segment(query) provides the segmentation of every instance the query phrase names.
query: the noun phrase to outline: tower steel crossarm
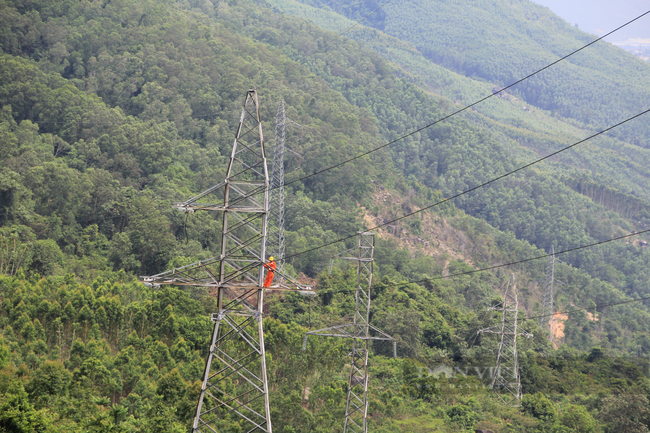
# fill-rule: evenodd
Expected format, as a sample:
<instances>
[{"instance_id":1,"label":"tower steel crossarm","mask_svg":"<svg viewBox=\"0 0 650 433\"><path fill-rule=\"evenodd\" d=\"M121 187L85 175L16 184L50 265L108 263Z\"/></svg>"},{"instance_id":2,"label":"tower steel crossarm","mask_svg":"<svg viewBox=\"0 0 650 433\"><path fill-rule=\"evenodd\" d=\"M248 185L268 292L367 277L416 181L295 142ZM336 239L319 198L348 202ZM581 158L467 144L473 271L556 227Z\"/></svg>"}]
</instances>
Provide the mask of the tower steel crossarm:
<instances>
[{"instance_id":1,"label":"tower steel crossarm","mask_svg":"<svg viewBox=\"0 0 650 433\"><path fill-rule=\"evenodd\" d=\"M221 249L219 256L151 276L140 277L145 284L156 286L166 284L211 287L217 297L218 311L211 316L214 326L199 399L193 423L193 433L226 431L236 422L242 431L272 433L262 318L264 290L286 290L311 291L310 287L302 285L285 275L282 283L263 289L266 238L269 207L269 181L257 91L248 90L233 146L225 180L219 184L184 202L174 204L178 209L190 213L199 210L221 211L222 215Z\"/></svg>"},{"instance_id":2,"label":"tower steel crossarm","mask_svg":"<svg viewBox=\"0 0 650 433\"><path fill-rule=\"evenodd\" d=\"M386 333L371 325L369 321L374 254L374 232L359 232L357 251L357 257L338 257L357 261L357 288L355 292L355 311L352 323L330 327L306 333L303 342L303 349L306 349L307 339L309 335L318 336L348 338L352 339L352 349L349 355L351 358L344 426L344 433L367 433L368 387L369 382L368 367L369 341L374 340L393 341L395 353L395 339ZM370 334L371 330L375 331L376 337Z\"/></svg>"},{"instance_id":3,"label":"tower steel crossarm","mask_svg":"<svg viewBox=\"0 0 650 433\"><path fill-rule=\"evenodd\" d=\"M500 398L504 404L511 406L519 406L521 395L521 389L517 350L517 336L532 337L532 334L517 329L518 304L514 273L511 274L507 282L503 302L488 309L502 312L502 324L477 331L479 333L493 333L501 335L495 368L493 374L492 389Z\"/></svg>"},{"instance_id":4,"label":"tower steel crossarm","mask_svg":"<svg viewBox=\"0 0 650 433\"><path fill-rule=\"evenodd\" d=\"M548 329L549 335L549 341L553 343L553 332L552 327L554 310L553 301L554 270L555 262L554 247L551 245L548 258L547 259L545 286L541 322L542 329Z\"/></svg>"}]
</instances>

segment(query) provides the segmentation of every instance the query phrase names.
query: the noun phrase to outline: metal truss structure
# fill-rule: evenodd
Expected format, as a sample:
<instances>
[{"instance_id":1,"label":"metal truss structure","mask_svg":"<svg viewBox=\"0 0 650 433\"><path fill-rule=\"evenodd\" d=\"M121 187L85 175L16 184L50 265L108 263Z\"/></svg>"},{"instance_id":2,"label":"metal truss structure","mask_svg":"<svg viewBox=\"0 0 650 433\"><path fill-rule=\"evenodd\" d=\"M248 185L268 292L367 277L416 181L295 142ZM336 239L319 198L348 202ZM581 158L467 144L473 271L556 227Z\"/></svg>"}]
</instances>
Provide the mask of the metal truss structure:
<instances>
[{"instance_id":1,"label":"metal truss structure","mask_svg":"<svg viewBox=\"0 0 650 433\"><path fill-rule=\"evenodd\" d=\"M548 329L549 333L549 342L553 342L552 322L554 313L553 298L554 272L555 262L554 247L551 245L547 261L546 272L545 287L542 312L541 323L540 323L543 329Z\"/></svg>"},{"instance_id":2,"label":"metal truss structure","mask_svg":"<svg viewBox=\"0 0 650 433\"><path fill-rule=\"evenodd\" d=\"M495 311L502 311L502 324L477 331L479 333L491 333L500 334L500 344L493 376L492 387L493 391L500 397L504 404L511 406L519 406L521 397L521 389L517 350L517 336L533 337L532 335L524 331L519 332L517 326L518 304L514 273L511 274L506 285L503 302L488 309Z\"/></svg>"},{"instance_id":3,"label":"metal truss structure","mask_svg":"<svg viewBox=\"0 0 650 433\"><path fill-rule=\"evenodd\" d=\"M394 352L396 356L396 340L392 337L369 323L374 253L374 232L358 232L358 246L348 251L357 250L357 257L337 257L343 259L357 261L357 287L355 295L355 310L353 322L348 324L340 325L305 333L302 350L306 350L307 340L310 335L329 337L349 338L353 340L351 356L351 368L349 377L344 428L344 433L367 433L368 387L369 380L368 371L368 361L369 345L371 340L393 341ZM371 331L378 336L372 336Z\"/></svg>"},{"instance_id":4,"label":"metal truss structure","mask_svg":"<svg viewBox=\"0 0 650 433\"><path fill-rule=\"evenodd\" d=\"M269 196L270 207L269 212L268 235L266 241L266 251L269 256L274 256L276 260L277 272L279 275L278 280L283 282L283 276L285 273L285 192L284 187L285 165L285 155L289 153L299 157L301 162L301 155L290 149L286 144L286 129L289 127L299 127L302 131L303 126L293 121L286 117L284 101L280 101L277 109L275 128L275 136L273 152L273 162L272 166Z\"/></svg>"},{"instance_id":5,"label":"metal truss structure","mask_svg":"<svg viewBox=\"0 0 650 433\"><path fill-rule=\"evenodd\" d=\"M284 164L286 127L287 121L285 112L284 101L280 101L277 112L275 127L275 134L272 169L271 173L270 192L269 225L268 227L269 231L266 243L266 249L269 254L275 255L277 270L280 275L284 274L285 266L285 202L284 179Z\"/></svg>"},{"instance_id":6,"label":"metal truss structure","mask_svg":"<svg viewBox=\"0 0 650 433\"><path fill-rule=\"evenodd\" d=\"M288 276L282 275L282 283L274 284L268 289L263 288L266 236L269 205L269 180L257 91L248 90L233 146L225 181L184 202L173 204L180 210L190 213L199 210L222 211L221 255L152 276L140 277L145 284L154 285L166 284L200 286L212 288L218 299L218 312L211 315L214 327L199 400L193 424L193 432L219 432L233 422L239 423L241 431L272 433L271 425L262 318L264 290L286 290L311 291L310 287L303 286Z\"/></svg>"}]
</instances>

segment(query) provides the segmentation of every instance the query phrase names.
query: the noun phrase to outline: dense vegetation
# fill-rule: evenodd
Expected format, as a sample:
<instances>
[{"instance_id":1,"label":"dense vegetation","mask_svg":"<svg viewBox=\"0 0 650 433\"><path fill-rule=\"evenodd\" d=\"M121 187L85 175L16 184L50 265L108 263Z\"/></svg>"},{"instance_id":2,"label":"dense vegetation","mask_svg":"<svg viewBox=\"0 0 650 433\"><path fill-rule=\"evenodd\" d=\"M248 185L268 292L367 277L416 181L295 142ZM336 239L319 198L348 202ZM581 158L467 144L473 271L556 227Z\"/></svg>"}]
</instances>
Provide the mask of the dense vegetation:
<instances>
[{"instance_id":1,"label":"dense vegetation","mask_svg":"<svg viewBox=\"0 0 650 433\"><path fill-rule=\"evenodd\" d=\"M497 86L508 85L592 41L595 37L579 30L555 15L546 8L527 0L509 1L478 1L459 9L454 1L431 1L392 1L384 7L377 28L388 34L409 42L426 57L443 66L468 76L483 79ZM516 86L513 90L529 103L568 118L576 119L588 125L602 128L646 109L649 91L646 84L650 76L650 65L607 43L599 44ZM375 0L359 2L309 0L304 3L322 7L329 7L356 21L376 9ZM640 146L649 147L647 122L637 122L634 126L620 133Z\"/></svg>"},{"instance_id":2,"label":"dense vegetation","mask_svg":"<svg viewBox=\"0 0 650 433\"><path fill-rule=\"evenodd\" d=\"M496 86L481 79L473 79L443 68L425 57L410 43L388 35L378 30L354 22L327 9L318 9L293 0L269 0L273 7L282 12L300 16L328 29L345 32L345 36L354 39L390 61L396 69L396 73L429 93L439 94L450 101L438 101L448 112L489 96L493 96L461 114L472 123L488 128L517 156L532 159L534 155L523 149L539 154L546 154L583 139L596 130L574 119L567 119L532 105L514 96L510 90L498 96L493 95ZM630 143L606 135L593 139L589 143L569 152L563 153L553 158L554 170L565 170L573 177L591 176L593 181L648 200L645 186L649 175L650 151ZM410 126L414 129L436 119L435 113ZM388 113L380 110L373 112L379 117ZM325 46L335 45L336 40L331 38ZM616 128L619 133L630 125ZM419 136L415 135L412 139L419 142ZM383 117L387 122L395 119ZM644 139L641 135L635 139Z\"/></svg>"},{"instance_id":3,"label":"dense vegetation","mask_svg":"<svg viewBox=\"0 0 650 433\"><path fill-rule=\"evenodd\" d=\"M277 100L285 100L289 117L304 127L289 130L290 147L302 157L286 161L289 181L371 149L431 121L452 109L454 101L433 95L420 75L406 73L376 54L298 18L276 14L262 5L245 0L226 2L30 2L0 1L0 284L0 431L186 431L194 408L210 330L211 297L201 290L146 289L133 278L212 256L219 246L219 218L202 213L186 218L168 205L221 181L245 90L258 88L268 146ZM524 323L537 337L520 344L525 403L518 409L502 409L475 375L444 378L421 373L443 365L465 371L492 365L496 340L474 332L499 320L485 309L499 298L496 289L508 272L516 271L524 308L532 317L541 310L539 299L544 262L532 262L507 270L449 279L440 276L539 255L551 245L569 248L648 227L648 190L642 188L648 171L636 150L609 163L607 150L621 143L612 139L592 148L588 159L573 154L560 164L549 163L403 222L391 234L384 230L376 252L373 322L399 339L399 359L391 359L389 349L378 344L373 351L373 431L419 431L485 428L525 431L596 431L616 425L649 426L648 398L649 312L640 302L596 311L595 305L650 295L648 256L636 243L614 243L565 255L555 274L565 284L555 300L559 309L585 305L591 312L571 314L560 351L550 346L536 319ZM363 225L393 218L468 188L520 165L535 153L521 147L517 137L531 139L533 151L563 144L556 135L510 123L494 128L496 118L473 113L426 130L361 159L289 186L287 197L287 244L290 255L355 232ZM270 298L266 324L275 429L281 432L326 432L340 430L345 384L345 343L313 340L306 354L298 351L305 330L339 322L351 314L353 277L346 267L324 275L330 256L347 246L335 245L292 258L289 270L316 279L319 298L312 301L292 295ZM452 259L442 247L433 255L424 243L446 244L460 260ZM347 8L353 18L374 6L369 2ZM372 17L375 26L390 18L389 10ZM593 175L602 165L617 181ZM399 200L379 201L376 194L388 191ZM628 162L637 175L616 172ZM484 88L462 81L472 93ZM588 173L574 168L588 160ZM563 130L580 131L563 120ZM556 124L544 116L544 130Z\"/></svg>"},{"instance_id":4,"label":"dense vegetation","mask_svg":"<svg viewBox=\"0 0 650 433\"><path fill-rule=\"evenodd\" d=\"M582 152L581 148L567 157L569 167L551 164L509 178L484 190L464 196L454 202L461 209L546 250L552 245L566 249L649 227L647 212L636 210L643 201L608 186L612 179L598 174L597 169L612 157L617 158L601 148L594 152L601 161L587 161L573 155ZM469 126L467 122L456 120L435 126L395 144L390 149L395 164L409 178L450 196L484 182L533 159L534 155L522 152L518 144ZM358 64L351 70L340 65L340 75L328 80L352 102L367 108L380 119L379 129L387 140L394 139L435 119L439 105L437 100L404 81L395 81L392 88L378 88L360 83L360 74L369 70ZM633 296L648 292L646 271L648 257L638 248L630 244L612 244L593 250L574 252L565 258L568 262L610 282ZM516 139L535 142L534 149L543 154L571 143L566 137L549 142L533 133L522 132L522 125L515 132L502 128L503 134ZM354 47L341 41L339 49L351 53ZM409 106L399 103L401 95L409 95ZM322 20L312 11L303 13L318 22ZM650 173L643 167L640 179L647 179ZM580 166L589 165L590 171L576 170L574 166ZM325 70L312 68L327 80ZM627 171L619 170L623 176L633 177ZM330 60L339 64L345 60L338 58ZM499 128L498 123L487 123L491 127ZM521 155L521 159L513 159L513 153ZM393 110L385 109L389 103ZM632 266L637 270L628 273ZM590 191L599 191L597 196Z\"/></svg>"},{"instance_id":5,"label":"dense vegetation","mask_svg":"<svg viewBox=\"0 0 650 433\"><path fill-rule=\"evenodd\" d=\"M99 432L186 432L194 410L211 327L206 316L213 304L205 292L163 288L152 293L120 272L100 276L89 285L76 283L75 276L28 278L20 271L16 277L0 277L3 336L0 340L0 429L15 432L51 432L76 431ZM465 281L467 290L462 294L446 283L435 284L427 290L416 285L399 285L386 276L374 288L374 322L390 330L399 340L399 359L387 358L379 346L372 357L371 426L376 432L457 431L477 426L502 431L597 431L597 425L637 428L648 422L648 363L640 358L608 357L600 347L583 354L566 348L552 355L543 335L521 343L522 382L526 392L521 408L502 408L485 388L497 339L472 337L476 328L496 323L498 317L470 311L466 305L492 291L486 274ZM350 298L355 282L354 272L339 272L323 277L318 285L326 300L313 302L295 295L269 300L270 317L265 320L272 408L276 430L283 432L338 432L344 409L346 379L345 362L346 344L330 339L311 339L306 352L299 350L308 325L319 326L333 319L332 314L349 314L353 308ZM530 322L529 329L542 331Z\"/></svg>"}]
</instances>

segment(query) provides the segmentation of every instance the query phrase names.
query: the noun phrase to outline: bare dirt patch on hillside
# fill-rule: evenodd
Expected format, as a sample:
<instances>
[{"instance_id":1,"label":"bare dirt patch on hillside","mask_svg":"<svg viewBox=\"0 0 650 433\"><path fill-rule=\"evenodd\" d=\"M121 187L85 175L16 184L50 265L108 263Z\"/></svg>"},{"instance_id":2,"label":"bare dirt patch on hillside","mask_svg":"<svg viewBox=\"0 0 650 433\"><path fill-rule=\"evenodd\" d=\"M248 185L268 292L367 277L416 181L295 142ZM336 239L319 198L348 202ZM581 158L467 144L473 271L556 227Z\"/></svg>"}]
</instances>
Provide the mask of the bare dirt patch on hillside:
<instances>
[{"instance_id":1,"label":"bare dirt patch on hillside","mask_svg":"<svg viewBox=\"0 0 650 433\"><path fill-rule=\"evenodd\" d=\"M417 212L420 208L412 204L410 197L406 197L378 186L373 194L373 205L378 211L374 213L362 207L364 221L368 227L380 227L373 230L381 239L392 239L401 247L406 249L412 253L420 252L433 257L446 270L447 266L451 260L461 260L468 264L473 265L472 260L466 252L471 250L471 243L463 232L452 227L446 219L429 212L424 212L394 223L389 222L408 213ZM418 221L415 225L412 221Z\"/></svg>"}]
</instances>

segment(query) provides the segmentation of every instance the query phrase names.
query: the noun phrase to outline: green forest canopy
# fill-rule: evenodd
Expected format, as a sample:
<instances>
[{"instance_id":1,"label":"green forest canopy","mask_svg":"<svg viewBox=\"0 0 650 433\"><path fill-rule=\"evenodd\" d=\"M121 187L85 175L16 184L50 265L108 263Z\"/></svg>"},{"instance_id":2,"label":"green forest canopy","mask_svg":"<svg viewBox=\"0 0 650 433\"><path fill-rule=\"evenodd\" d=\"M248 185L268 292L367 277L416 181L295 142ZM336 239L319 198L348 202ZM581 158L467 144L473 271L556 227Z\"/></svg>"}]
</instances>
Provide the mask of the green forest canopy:
<instances>
[{"instance_id":1,"label":"green forest canopy","mask_svg":"<svg viewBox=\"0 0 650 433\"><path fill-rule=\"evenodd\" d=\"M132 279L213 255L219 245L220 221L204 213L185 220L169 204L221 181L244 92L252 85L259 89L266 126L274 118L276 101L285 99L289 117L306 126L303 137L293 136L292 148L302 155L302 164L287 179L295 179L373 148L447 111L452 102L433 96L395 73L391 63L343 38L312 58L307 55L333 35L299 19L280 15L251 2L189 4L127 2L5 2L1 3L0 120L2 267L0 302L1 427L10 431L184 431L192 414L210 330L207 315L215 309L211 297L200 291L169 288L150 293ZM467 263L403 249L400 243L448 221L472 246L464 258L475 265L502 263L538 254L550 245L574 246L632 231L646 225L645 201L549 164L404 224L401 239L382 240L378 246L373 321L399 339L400 360L388 359L381 346L373 353L373 411L386 415L372 419L377 431L413 431L422 424L453 430L478 425L497 428L509 421L522 431L583 427L588 431L625 422L649 423L644 417L619 419L647 407L647 362L633 356L650 354L647 308L637 303L599 311L597 323L586 314L573 314L565 329L566 346L559 352L549 346L535 321L526 324L537 337L522 346L522 374L526 399L522 409L499 409L476 377L467 378L475 391L449 392L456 383L416 374L443 362L461 368L492 362L496 341L475 336L475 330L498 321L484 310L499 298L494 289L504 274L483 274L419 286L402 282L472 269ZM363 223L363 207L374 217L392 217L477 184L517 165L508 143L470 119L455 119L377 153L291 186L286 201L289 254L356 232ZM293 296L271 299L265 324L270 340L274 416L281 431L332 431L338 428L345 382L343 344L324 340L304 354L294 354L306 329L330 324L350 314L353 276L341 268L329 276L321 273L332 254L346 248L341 244L292 259L293 269L316 279L321 299L313 302ZM556 272L565 285L557 305L594 305L648 295L647 256L634 244L616 243L567 256ZM536 280L543 275L543 264L529 264L517 270L530 312L540 311ZM409 199L379 208L372 194L380 187ZM309 403L302 402L304 387L313 389Z\"/></svg>"}]
</instances>

